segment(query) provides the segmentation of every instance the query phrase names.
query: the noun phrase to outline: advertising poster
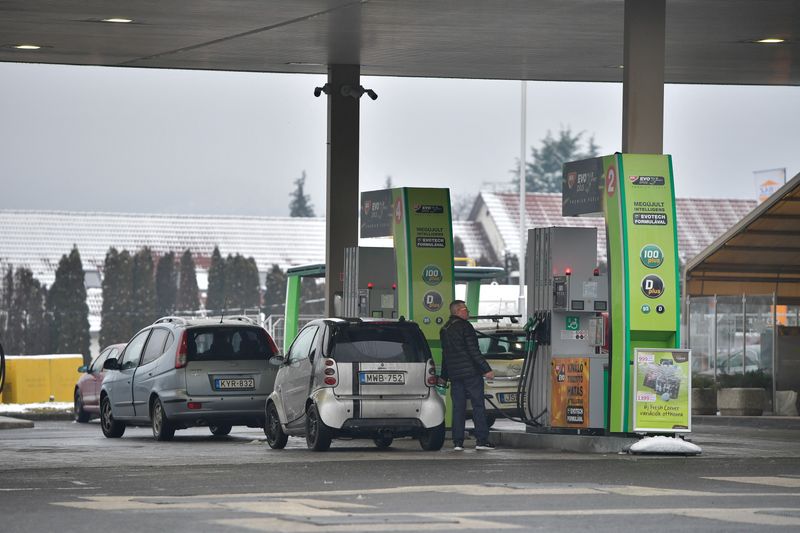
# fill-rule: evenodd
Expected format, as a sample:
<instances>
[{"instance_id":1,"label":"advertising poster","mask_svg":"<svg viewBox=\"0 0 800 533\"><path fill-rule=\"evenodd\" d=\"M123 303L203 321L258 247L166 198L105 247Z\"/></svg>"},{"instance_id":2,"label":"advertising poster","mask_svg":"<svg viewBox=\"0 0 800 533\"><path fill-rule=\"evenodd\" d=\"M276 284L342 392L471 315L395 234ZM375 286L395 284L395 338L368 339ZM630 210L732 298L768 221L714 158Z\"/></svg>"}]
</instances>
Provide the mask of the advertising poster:
<instances>
[{"instance_id":1,"label":"advertising poster","mask_svg":"<svg viewBox=\"0 0 800 533\"><path fill-rule=\"evenodd\" d=\"M760 204L767 200L770 196L783 186L786 182L786 168L775 169L763 170L754 172L754 177L756 185L758 202Z\"/></svg>"},{"instance_id":2,"label":"advertising poster","mask_svg":"<svg viewBox=\"0 0 800 533\"><path fill-rule=\"evenodd\" d=\"M577 161L568 162L563 165L562 194L562 216L573 216L582 215L597 216L603 212L603 194L604 170L602 157Z\"/></svg>"},{"instance_id":3,"label":"advertising poster","mask_svg":"<svg viewBox=\"0 0 800 533\"><path fill-rule=\"evenodd\" d=\"M651 349L637 348L635 352L634 431L641 432L659 432L668 433L689 432L691 428L691 363L690 350Z\"/></svg>"},{"instance_id":4,"label":"advertising poster","mask_svg":"<svg viewBox=\"0 0 800 533\"><path fill-rule=\"evenodd\" d=\"M392 189L383 189L385 190L366 191L361 193L360 220L360 238L384 237L392 235Z\"/></svg>"},{"instance_id":5,"label":"advertising poster","mask_svg":"<svg viewBox=\"0 0 800 533\"><path fill-rule=\"evenodd\" d=\"M589 428L589 358L553 358L551 365L551 427Z\"/></svg>"},{"instance_id":6,"label":"advertising poster","mask_svg":"<svg viewBox=\"0 0 800 533\"><path fill-rule=\"evenodd\" d=\"M449 317L449 305L454 297L454 272L452 246L452 230L448 189L418 188L393 189L393 208L394 238L398 277L398 314L418 323L427 339L439 342L439 329Z\"/></svg>"},{"instance_id":7,"label":"advertising poster","mask_svg":"<svg viewBox=\"0 0 800 533\"><path fill-rule=\"evenodd\" d=\"M630 330L674 332L678 329L679 305L677 246L676 239L677 233L670 172L667 158L639 158L627 155L624 159L625 165L624 187L627 221L625 236L627 243L627 268L630 286Z\"/></svg>"}]
</instances>

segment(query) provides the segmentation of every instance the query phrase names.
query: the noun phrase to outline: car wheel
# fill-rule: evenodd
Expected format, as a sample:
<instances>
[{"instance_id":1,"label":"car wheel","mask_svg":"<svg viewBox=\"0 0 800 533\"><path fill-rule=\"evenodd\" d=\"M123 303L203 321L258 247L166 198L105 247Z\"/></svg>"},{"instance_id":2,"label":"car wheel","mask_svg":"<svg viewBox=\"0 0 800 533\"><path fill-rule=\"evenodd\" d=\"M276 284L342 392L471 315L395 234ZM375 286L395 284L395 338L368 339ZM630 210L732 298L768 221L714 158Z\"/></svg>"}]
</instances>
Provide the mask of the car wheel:
<instances>
[{"instance_id":1,"label":"car wheel","mask_svg":"<svg viewBox=\"0 0 800 533\"><path fill-rule=\"evenodd\" d=\"M84 410L82 395L77 388L74 395L74 421L81 423L87 423L90 419L90 414Z\"/></svg>"},{"instance_id":2,"label":"car wheel","mask_svg":"<svg viewBox=\"0 0 800 533\"><path fill-rule=\"evenodd\" d=\"M276 406L271 402L267 404L266 412L266 416L264 429L268 445L273 449L282 449L287 445L288 437L282 429Z\"/></svg>"},{"instance_id":3,"label":"car wheel","mask_svg":"<svg viewBox=\"0 0 800 533\"><path fill-rule=\"evenodd\" d=\"M393 437L378 437L373 439L373 441L378 449L385 449L390 447L393 442Z\"/></svg>"},{"instance_id":4,"label":"car wheel","mask_svg":"<svg viewBox=\"0 0 800 533\"><path fill-rule=\"evenodd\" d=\"M316 405L312 404L307 410L306 423L306 436L307 446L315 451L324 451L330 448L332 438L332 433L330 428L324 424L319 415Z\"/></svg>"},{"instance_id":5,"label":"car wheel","mask_svg":"<svg viewBox=\"0 0 800 533\"><path fill-rule=\"evenodd\" d=\"M419 441L423 450L430 451L437 451L441 449L444 443L445 437L445 427L443 423L442 425L427 429L419 436Z\"/></svg>"},{"instance_id":6,"label":"car wheel","mask_svg":"<svg viewBox=\"0 0 800 533\"><path fill-rule=\"evenodd\" d=\"M490 415L488 414L487 413L486 418L487 427L490 428L494 425L497 419L498 418L494 415Z\"/></svg>"},{"instance_id":7,"label":"car wheel","mask_svg":"<svg viewBox=\"0 0 800 533\"><path fill-rule=\"evenodd\" d=\"M126 423L117 421L113 417L111 402L107 396L102 398L101 403L101 427L104 435L108 438L119 438L125 433Z\"/></svg>"},{"instance_id":8,"label":"car wheel","mask_svg":"<svg viewBox=\"0 0 800 533\"><path fill-rule=\"evenodd\" d=\"M175 427L167 417L162 404L159 398L156 398L153 402L151 410L151 417L153 436L158 441L170 441L174 437Z\"/></svg>"},{"instance_id":9,"label":"car wheel","mask_svg":"<svg viewBox=\"0 0 800 533\"><path fill-rule=\"evenodd\" d=\"M215 425L210 425L209 428L211 432L214 436L224 436L228 435L231 431L233 425L227 424L219 424Z\"/></svg>"}]
</instances>

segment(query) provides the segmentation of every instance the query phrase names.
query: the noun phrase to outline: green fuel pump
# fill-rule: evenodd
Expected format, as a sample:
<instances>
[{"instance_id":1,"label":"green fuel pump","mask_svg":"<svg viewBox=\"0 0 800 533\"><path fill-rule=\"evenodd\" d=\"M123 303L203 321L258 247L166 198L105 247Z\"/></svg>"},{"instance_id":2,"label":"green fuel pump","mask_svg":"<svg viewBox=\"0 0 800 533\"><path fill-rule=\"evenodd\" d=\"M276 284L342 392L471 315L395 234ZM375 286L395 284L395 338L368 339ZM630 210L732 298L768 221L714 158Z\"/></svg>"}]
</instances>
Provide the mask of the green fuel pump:
<instances>
[{"instance_id":1,"label":"green fuel pump","mask_svg":"<svg viewBox=\"0 0 800 533\"><path fill-rule=\"evenodd\" d=\"M617 154L564 164L562 190L562 216L603 215L606 227L608 275L600 275L595 254L597 239L594 228L538 228L530 230L528 240L528 315L541 319L541 354L527 378L532 395L533 411L545 412L543 427L560 432L626 434L659 433L674 434L690 431L691 353L679 348L680 318L677 231L672 161L669 155Z\"/></svg>"}]
</instances>

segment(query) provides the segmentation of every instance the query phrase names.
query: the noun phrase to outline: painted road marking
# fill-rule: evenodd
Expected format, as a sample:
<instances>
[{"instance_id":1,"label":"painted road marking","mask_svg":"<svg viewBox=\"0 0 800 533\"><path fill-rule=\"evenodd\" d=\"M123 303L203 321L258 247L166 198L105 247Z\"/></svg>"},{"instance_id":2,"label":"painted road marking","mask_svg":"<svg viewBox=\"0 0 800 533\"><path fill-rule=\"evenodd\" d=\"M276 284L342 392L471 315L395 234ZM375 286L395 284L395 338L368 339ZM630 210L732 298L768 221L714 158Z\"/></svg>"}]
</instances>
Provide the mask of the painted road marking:
<instances>
[{"instance_id":1,"label":"painted road marking","mask_svg":"<svg viewBox=\"0 0 800 533\"><path fill-rule=\"evenodd\" d=\"M787 488L800 488L800 477L758 476L752 476L748 477L704 477L703 479L722 481L729 481L738 483L742 483L763 485Z\"/></svg>"}]
</instances>

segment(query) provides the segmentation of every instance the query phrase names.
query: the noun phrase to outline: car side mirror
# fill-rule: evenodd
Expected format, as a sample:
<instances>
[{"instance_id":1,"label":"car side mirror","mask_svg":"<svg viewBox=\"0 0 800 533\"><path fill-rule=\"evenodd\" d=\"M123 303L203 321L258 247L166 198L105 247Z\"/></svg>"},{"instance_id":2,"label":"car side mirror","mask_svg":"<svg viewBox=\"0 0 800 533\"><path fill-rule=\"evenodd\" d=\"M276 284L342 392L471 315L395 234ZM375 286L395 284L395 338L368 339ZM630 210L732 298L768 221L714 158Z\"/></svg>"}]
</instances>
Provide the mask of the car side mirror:
<instances>
[{"instance_id":1,"label":"car side mirror","mask_svg":"<svg viewBox=\"0 0 800 533\"><path fill-rule=\"evenodd\" d=\"M103 365L103 369L108 370L118 370L119 368L119 364L117 359L115 358L110 358L105 361Z\"/></svg>"},{"instance_id":2,"label":"car side mirror","mask_svg":"<svg viewBox=\"0 0 800 533\"><path fill-rule=\"evenodd\" d=\"M89 368L85 365L81 365L83 366L78 367L77 371L80 373L87 373L88 369Z\"/></svg>"},{"instance_id":3,"label":"car side mirror","mask_svg":"<svg viewBox=\"0 0 800 533\"><path fill-rule=\"evenodd\" d=\"M279 366L283 365L285 361L284 357L280 355L272 356L269 360L269 364L273 365L274 366Z\"/></svg>"}]
</instances>

